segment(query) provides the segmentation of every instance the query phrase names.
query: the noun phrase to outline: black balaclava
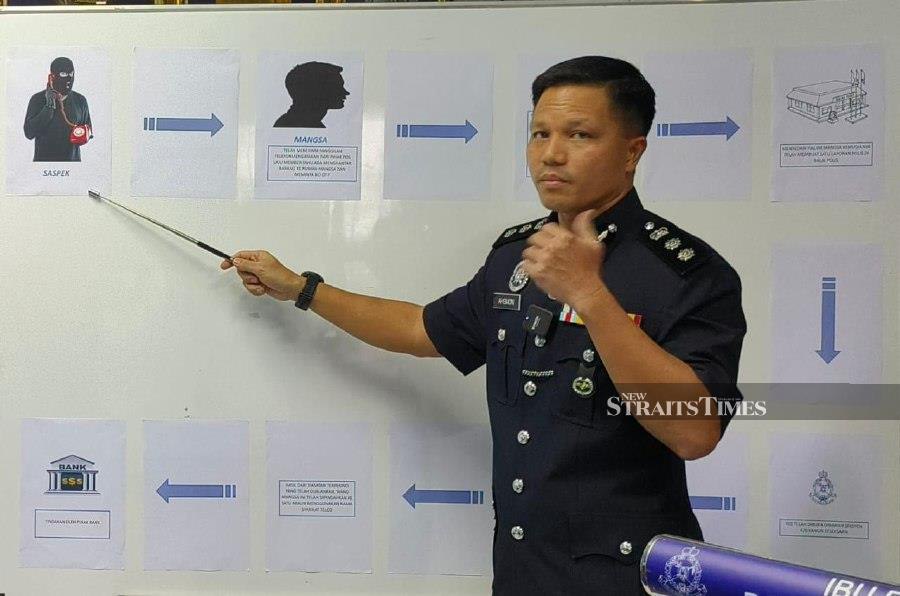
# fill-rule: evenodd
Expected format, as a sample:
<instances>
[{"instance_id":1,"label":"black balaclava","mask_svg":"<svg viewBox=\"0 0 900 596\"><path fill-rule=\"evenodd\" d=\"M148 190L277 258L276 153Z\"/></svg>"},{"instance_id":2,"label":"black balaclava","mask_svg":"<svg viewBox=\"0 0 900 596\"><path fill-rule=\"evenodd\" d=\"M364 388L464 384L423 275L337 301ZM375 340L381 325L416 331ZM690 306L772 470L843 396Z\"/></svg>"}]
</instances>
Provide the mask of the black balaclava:
<instances>
[{"instance_id":1,"label":"black balaclava","mask_svg":"<svg viewBox=\"0 0 900 596\"><path fill-rule=\"evenodd\" d=\"M52 88L59 93L66 96L71 90L74 83L74 66L71 60L65 57L58 57L51 62L50 71L53 76L52 84Z\"/></svg>"}]
</instances>

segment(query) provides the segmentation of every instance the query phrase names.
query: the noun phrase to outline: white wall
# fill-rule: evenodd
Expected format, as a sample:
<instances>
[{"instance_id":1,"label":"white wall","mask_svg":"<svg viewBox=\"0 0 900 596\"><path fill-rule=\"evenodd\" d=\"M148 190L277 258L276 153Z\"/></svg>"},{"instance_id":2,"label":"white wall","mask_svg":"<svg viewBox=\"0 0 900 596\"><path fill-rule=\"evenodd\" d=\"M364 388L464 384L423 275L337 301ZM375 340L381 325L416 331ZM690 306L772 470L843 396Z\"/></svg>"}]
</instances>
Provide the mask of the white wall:
<instances>
[{"instance_id":1,"label":"white wall","mask_svg":"<svg viewBox=\"0 0 900 596\"><path fill-rule=\"evenodd\" d=\"M900 163L892 141L900 135L900 44L896 36L900 5L892 0L857 0L755 4L580 7L321 9L104 10L0 13L0 65L10 47L71 43L110 49L114 84L113 197L128 198L131 176L132 59L134 47L236 48L241 55L237 198L230 201L141 199L140 208L223 249L266 248L297 269L315 269L343 288L423 303L466 281L483 259L496 235L507 225L539 216L540 206L513 201L514 144L515 68L519 53L549 51L640 56L647 51L752 47L755 70L751 200L739 202L644 203L708 241L727 257L744 279L745 310L750 326L742 362L742 381L765 381L770 377L770 245L789 240L878 242L884 247L884 382L899 383L898 250ZM445 363L379 353L287 305L251 298L204 253L84 197L4 197L0 201L0 464L5 480L0 498L0 590L10 594L141 594L234 593L484 594L489 591L490 578L392 576L387 574L388 474L387 427L394 420L486 423L482 371L463 379ZM845 43L882 43L886 78L886 173L884 199L875 203L773 204L769 202L772 50L779 46L837 45ZM142 420L186 417L250 420L252 508L251 573L142 572ZM265 420L371 421L375 429L374 575L265 573ZM110 418L128 421L128 516L125 572L103 572L20 569L18 563L20 419L35 417ZM364 51L365 57L362 198L359 202L252 201L256 58L259 50ZM491 194L478 202L388 202L381 199L387 51L396 50L451 50L484 51L494 58L494 137ZM883 579L900 580L900 441L898 423L780 422L734 424L729 431L749 436L751 504L748 551L768 553L768 433L780 430L866 432L881 435L889 449L882 479ZM2 122L21 116L0 111ZM0 96L8 82L0 70ZM0 148L0 172L8 158Z\"/></svg>"}]
</instances>

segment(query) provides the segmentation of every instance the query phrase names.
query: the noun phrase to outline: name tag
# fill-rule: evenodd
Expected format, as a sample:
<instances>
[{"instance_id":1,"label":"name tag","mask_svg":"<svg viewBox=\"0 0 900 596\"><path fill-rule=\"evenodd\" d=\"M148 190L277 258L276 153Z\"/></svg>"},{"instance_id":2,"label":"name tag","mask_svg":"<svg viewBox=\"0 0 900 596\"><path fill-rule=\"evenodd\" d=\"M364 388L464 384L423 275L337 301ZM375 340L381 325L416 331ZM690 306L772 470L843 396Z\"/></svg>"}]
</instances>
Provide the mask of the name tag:
<instances>
[{"instance_id":1,"label":"name tag","mask_svg":"<svg viewBox=\"0 0 900 596\"><path fill-rule=\"evenodd\" d=\"M502 309L506 310L519 311L521 306L521 295L508 293L494 293L492 307L495 309Z\"/></svg>"}]
</instances>

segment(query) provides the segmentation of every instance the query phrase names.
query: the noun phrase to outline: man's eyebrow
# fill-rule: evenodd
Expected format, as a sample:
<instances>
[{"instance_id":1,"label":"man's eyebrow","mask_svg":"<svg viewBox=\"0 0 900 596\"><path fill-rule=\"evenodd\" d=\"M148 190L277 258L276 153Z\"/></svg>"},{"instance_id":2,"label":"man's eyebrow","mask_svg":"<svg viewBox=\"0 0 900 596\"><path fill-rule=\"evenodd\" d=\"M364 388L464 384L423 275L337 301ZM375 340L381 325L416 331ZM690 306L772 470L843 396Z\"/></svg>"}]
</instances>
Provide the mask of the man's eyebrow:
<instances>
[{"instance_id":1,"label":"man's eyebrow","mask_svg":"<svg viewBox=\"0 0 900 596\"><path fill-rule=\"evenodd\" d=\"M567 120L563 123L564 127L569 128L577 127L583 125L591 123L589 118L579 117L581 118L574 118ZM543 121L538 119L534 119L531 123L531 128L533 129L536 127L542 128L548 125Z\"/></svg>"}]
</instances>

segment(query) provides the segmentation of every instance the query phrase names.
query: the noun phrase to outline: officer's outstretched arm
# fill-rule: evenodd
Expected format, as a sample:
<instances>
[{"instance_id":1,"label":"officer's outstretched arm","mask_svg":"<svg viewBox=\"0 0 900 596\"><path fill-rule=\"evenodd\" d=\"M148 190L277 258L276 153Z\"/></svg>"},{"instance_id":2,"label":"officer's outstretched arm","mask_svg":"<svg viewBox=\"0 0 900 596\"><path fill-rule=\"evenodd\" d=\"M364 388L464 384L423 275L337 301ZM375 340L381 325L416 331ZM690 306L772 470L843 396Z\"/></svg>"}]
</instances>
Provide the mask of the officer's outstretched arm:
<instances>
[{"instance_id":1,"label":"officer's outstretched arm","mask_svg":"<svg viewBox=\"0 0 900 596\"><path fill-rule=\"evenodd\" d=\"M436 357L440 355L426 333L423 320L423 307L412 303L378 298L353 293L322 283L318 287L310 307L317 314L353 336L373 346L390 351L422 357ZM231 261L223 261L220 268L228 269L234 266L248 292L256 296L270 296L278 300L296 300L306 283L306 278L287 268L266 251L242 251L235 254Z\"/></svg>"}]
</instances>

